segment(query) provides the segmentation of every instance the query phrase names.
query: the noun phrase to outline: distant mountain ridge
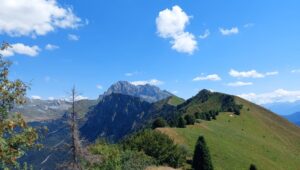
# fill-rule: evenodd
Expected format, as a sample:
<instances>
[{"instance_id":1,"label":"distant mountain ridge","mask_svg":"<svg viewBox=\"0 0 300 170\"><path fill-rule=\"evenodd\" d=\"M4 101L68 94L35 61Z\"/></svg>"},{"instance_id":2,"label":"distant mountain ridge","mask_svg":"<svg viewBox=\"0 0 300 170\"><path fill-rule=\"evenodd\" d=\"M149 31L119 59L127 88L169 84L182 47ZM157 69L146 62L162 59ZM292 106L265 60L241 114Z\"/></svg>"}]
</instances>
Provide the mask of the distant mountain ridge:
<instances>
[{"instance_id":1,"label":"distant mountain ridge","mask_svg":"<svg viewBox=\"0 0 300 170\"><path fill-rule=\"evenodd\" d=\"M288 115L282 116L291 122L296 124L296 125L300 126L300 112L298 112Z\"/></svg>"},{"instance_id":2,"label":"distant mountain ridge","mask_svg":"<svg viewBox=\"0 0 300 170\"><path fill-rule=\"evenodd\" d=\"M119 81L109 87L108 90L98 97L101 99L105 96L109 95L113 93L117 93L122 94L129 95L141 98L141 99L151 103L156 102L160 100L164 99L173 95L173 94L165 90L161 90L161 89L155 86L149 84L141 85L134 85L129 82L125 81Z\"/></svg>"}]
</instances>

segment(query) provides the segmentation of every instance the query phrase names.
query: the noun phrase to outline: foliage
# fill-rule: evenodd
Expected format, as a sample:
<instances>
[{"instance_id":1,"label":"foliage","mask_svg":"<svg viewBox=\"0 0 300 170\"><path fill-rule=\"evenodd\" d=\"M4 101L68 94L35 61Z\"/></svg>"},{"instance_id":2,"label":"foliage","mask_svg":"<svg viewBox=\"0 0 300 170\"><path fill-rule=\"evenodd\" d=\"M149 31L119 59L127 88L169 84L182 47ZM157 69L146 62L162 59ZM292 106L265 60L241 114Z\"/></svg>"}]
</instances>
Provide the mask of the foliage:
<instances>
[{"instance_id":1,"label":"foliage","mask_svg":"<svg viewBox=\"0 0 300 170\"><path fill-rule=\"evenodd\" d=\"M184 118L186 122L187 125L193 125L195 122L195 116L193 115L188 115L190 114L186 115L185 114Z\"/></svg>"},{"instance_id":2,"label":"foliage","mask_svg":"<svg viewBox=\"0 0 300 170\"><path fill-rule=\"evenodd\" d=\"M152 129L164 127L168 126L167 122L162 118L160 117L156 119L152 124Z\"/></svg>"},{"instance_id":3,"label":"foliage","mask_svg":"<svg viewBox=\"0 0 300 170\"><path fill-rule=\"evenodd\" d=\"M5 167L18 167L17 159L24 155L26 150L39 145L36 145L35 142L38 138L37 130L33 128L28 126L20 114L16 114L15 116L9 116L11 109L17 104L24 104L27 87L21 80L12 81L8 79L9 73L10 62L6 61L0 55L0 169L5 169ZM8 44L4 43L1 48L2 51L9 47Z\"/></svg>"},{"instance_id":4,"label":"foliage","mask_svg":"<svg viewBox=\"0 0 300 170\"><path fill-rule=\"evenodd\" d=\"M89 169L94 170L98 169L105 170L126 170L128 169L133 170L137 170L144 169L149 166L154 165L156 165L156 161L153 157L148 156L143 152L136 151L132 150L123 150L117 145L113 144L109 144L103 141L98 140L95 144L90 147L89 148L90 153L94 154L99 156L100 160L92 164L87 164L85 165L85 169Z\"/></svg>"},{"instance_id":5,"label":"foliage","mask_svg":"<svg viewBox=\"0 0 300 170\"><path fill-rule=\"evenodd\" d=\"M129 137L122 142L123 148L125 149L141 151L157 160L158 164L168 164L168 165L176 168L182 166L185 161L186 155L187 153L185 149L175 144L174 143L168 136L157 131L151 130L145 130L141 132L140 132Z\"/></svg>"},{"instance_id":6,"label":"foliage","mask_svg":"<svg viewBox=\"0 0 300 170\"><path fill-rule=\"evenodd\" d=\"M213 170L213 167L209 151L204 138L205 137L201 136L198 139L198 140L195 147L194 153L192 166L194 170Z\"/></svg>"},{"instance_id":7,"label":"foliage","mask_svg":"<svg viewBox=\"0 0 300 170\"><path fill-rule=\"evenodd\" d=\"M180 116L178 120L178 124L177 127L180 128L185 128L186 127L186 123L185 119Z\"/></svg>"},{"instance_id":8,"label":"foliage","mask_svg":"<svg viewBox=\"0 0 300 170\"><path fill-rule=\"evenodd\" d=\"M98 141L95 145L92 145L89 149L90 152L95 155L100 155L101 159L101 162L91 165L86 169L92 169L111 170L121 170L121 152L118 147L119 146L114 145L110 145L106 143Z\"/></svg>"},{"instance_id":9,"label":"foliage","mask_svg":"<svg viewBox=\"0 0 300 170\"><path fill-rule=\"evenodd\" d=\"M236 104L234 100L234 96L226 95L223 96L222 104L221 108L223 112L233 112L237 115L240 115L240 110L241 110L243 106L241 105Z\"/></svg>"},{"instance_id":10,"label":"foliage","mask_svg":"<svg viewBox=\"0 0 300 170\"><path fill-rule=\"evenodd\" d=\"M156 165L157 163L155 159L149 156L148 156L143 152L134 151L130 150L124 150L126 151L122 152L121 158L121 162L122 170L141 170L152 165Z\"/></svg>"}]
</instances>

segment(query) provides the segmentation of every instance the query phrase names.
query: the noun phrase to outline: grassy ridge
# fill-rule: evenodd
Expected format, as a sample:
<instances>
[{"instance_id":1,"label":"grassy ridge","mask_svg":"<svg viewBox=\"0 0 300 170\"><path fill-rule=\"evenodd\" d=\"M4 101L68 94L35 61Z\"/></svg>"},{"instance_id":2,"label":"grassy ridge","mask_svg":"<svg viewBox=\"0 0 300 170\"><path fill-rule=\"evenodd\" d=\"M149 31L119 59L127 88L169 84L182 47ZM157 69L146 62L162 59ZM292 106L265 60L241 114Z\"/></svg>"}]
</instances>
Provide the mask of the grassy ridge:
<instances>
[{"instance_id":1,"label":"grassy ridge","mask_svg":"<svg viewBox=\"0 0 300 170\"><path fill-rule=\"evenodd\" d=\"M221 113L217 118L217 120L209 121L204 121L199 124L196 124L183 129L179 128L167 128L157 129L173 138L178 143L188 145L190 157L191 156L197 139L200 135L204 135L210 150L215 169L238 169L236 170L248 169L250 164L253 163L260 169L297 170L300 166L300 128L294 125L265 109L239 98L235 98L237 104L243 104L243 108L239 117L231 113Z\"/></svg>"}]
</instances>

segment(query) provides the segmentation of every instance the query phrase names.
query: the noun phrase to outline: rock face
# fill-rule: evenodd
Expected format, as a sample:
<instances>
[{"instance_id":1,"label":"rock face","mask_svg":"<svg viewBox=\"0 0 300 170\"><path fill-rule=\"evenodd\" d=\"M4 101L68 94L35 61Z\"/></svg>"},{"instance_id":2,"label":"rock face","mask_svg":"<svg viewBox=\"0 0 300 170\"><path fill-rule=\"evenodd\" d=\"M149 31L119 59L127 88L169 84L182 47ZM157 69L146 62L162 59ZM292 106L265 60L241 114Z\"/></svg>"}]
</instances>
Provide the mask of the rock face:
<instances>
[{"instance_id":1,"label":"rock face","mask_svg":"<svg viewBox=\"0 0 300 170\"><path fill-rule=\"evenodd\" d=\"M118 81L118 82L112 85L104 94L99 97L101 99L105 96L109 95L113 93L117 93L122 94L129 95L141 98L143 100L152 103L166 98L171 96L173 95L169 92L164 90L160 90L158 87L147 84L145 85L134 85L126 81Z\"/></svg>"},{"instance_id":2,"label":"rock face","mask_svg":"<svg viewBox=\"0 0 300 170\"><path fill-rule=\"evenodd\" d=\"M112 93L111 95L105 96L103 98L94 108L91 112L88 113L86 122L80 130L82 137L90 141L93 141L98 138L104 137L111 141L115 141L119 139L133 131L137 125L137 123L141 123L143 119L147 116L149 108L151 107L151 104L136 97L130 96L128 95Z\"/></svg>"}]
</instances>

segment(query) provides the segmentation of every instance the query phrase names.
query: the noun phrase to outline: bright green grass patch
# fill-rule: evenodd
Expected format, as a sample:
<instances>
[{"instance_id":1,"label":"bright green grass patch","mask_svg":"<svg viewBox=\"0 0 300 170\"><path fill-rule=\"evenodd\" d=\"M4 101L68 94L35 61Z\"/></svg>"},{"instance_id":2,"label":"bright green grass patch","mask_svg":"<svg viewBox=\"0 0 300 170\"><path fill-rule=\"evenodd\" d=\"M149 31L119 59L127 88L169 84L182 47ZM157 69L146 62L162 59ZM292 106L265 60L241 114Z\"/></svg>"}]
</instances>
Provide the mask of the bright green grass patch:
<instances>
[{"instance_id":1,"label":"bright green grass patch","mask_svg":"<svg viewBox=\"0 0 300 170\"><path fill-rule=\"evenodd\" d=\"M266 110L245 101L238 99L244 106L240 116L237 116L231 113L220 113L216 120L210 121L203 121L199 124L192 125L185 128L174 128L163 130L162 131L168 134L171 131L173 131L171 137L176 133L175 141L180 141L188 146L190 156L192 156L195 144L197 139L200 135L204 136L210 150L210 152L215 169L241 170L248 169L251 163L255 164L259 169L266 170L298 170L300 167L300 129L281 119Z\"/></svg>"}]
</instances>

